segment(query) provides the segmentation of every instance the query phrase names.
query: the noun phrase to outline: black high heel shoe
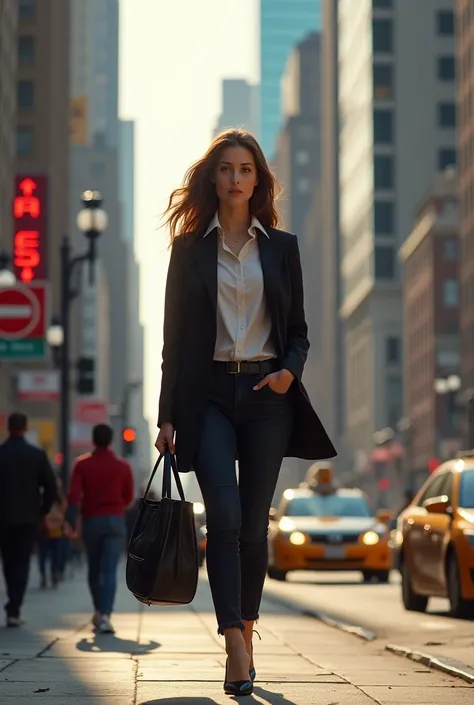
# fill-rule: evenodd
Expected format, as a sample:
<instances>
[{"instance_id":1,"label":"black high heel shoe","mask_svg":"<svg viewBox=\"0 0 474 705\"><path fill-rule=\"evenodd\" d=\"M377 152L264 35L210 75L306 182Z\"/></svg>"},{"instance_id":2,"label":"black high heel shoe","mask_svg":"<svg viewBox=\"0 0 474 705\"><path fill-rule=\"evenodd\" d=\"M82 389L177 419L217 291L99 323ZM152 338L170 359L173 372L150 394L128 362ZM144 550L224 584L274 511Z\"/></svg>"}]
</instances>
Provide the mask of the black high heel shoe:
<instances>
[{"instance_id":1,"label":"black high heel shoe","mask_svg":"<svg viewBox=\"0 0 474 705\"><path fill-rule=\"evenodd\" d=\"M227 681L227 670L228 660L226 660L225 677L224 686L224 690L225 694L236 696L245 696L249 695L253 693L253 682L250 680Z\"/></svg>"}]
</instances>

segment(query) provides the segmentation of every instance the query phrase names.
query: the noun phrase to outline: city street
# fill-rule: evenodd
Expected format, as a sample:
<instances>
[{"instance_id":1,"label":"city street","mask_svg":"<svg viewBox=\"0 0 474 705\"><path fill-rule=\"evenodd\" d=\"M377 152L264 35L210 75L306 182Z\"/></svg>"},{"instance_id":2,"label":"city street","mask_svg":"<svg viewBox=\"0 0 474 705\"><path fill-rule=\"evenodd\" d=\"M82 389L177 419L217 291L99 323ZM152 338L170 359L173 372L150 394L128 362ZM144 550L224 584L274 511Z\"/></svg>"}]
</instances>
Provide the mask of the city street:
<instances>
[{"instance_id":1,"label":"city street","mask_svg":"<svg viewBox=\"0 0 474 705\"><path fill-rule=\"evenodd\" d=\"M221 684L225 659L222 639L217 637L206 577L203 571L197 597L189 608L141 608L121 583L118 599L118 612L113 619L118 633L114 636L94 636L89 623L90 609L83 570L54 591L42 592L37 589L34 573L25 610L27 624L20 630L0 629L0 700L3 705L29 705L35 700L53 705L210 705L231 702L223 693ZM472 702L472 687L461 680L387 653L379 641L366 642L265 598L259 630L263 640L255 642L257 677L254 694L245 701L273 705L386 705L462 705ZM380 587L329 586L321 602L329 609L341 604L343 591L355 610L367 613L369 600L361 596L362 589L376 597ZM318 587L290 584L277 586L279 591L299 595L304 587L309 594ZM378 605L396 607L395 600L386 602L381 599ZM268 593L275 593L273 582Z\"/></svg>"},{"instance_id":2,"label":"city street","mask_svg":"<svg viewBox=\"0 0 474 705\"><path fill-rule=\"evenodd\" d=\"M310 573L297 572L288 574L286 582L267 581L267 595L287 600L304 611L320 612L348 626L362 627L368 638L373 636L385 644L393 644L436 655L443 655L467 664L474 670L474 625L472 621L450 618L448 600L432 598L426 613L409 612L404 609L401 598L400 576L393 571L390 584L362 583L360 573Z\"/></svg>"}]
</instances>

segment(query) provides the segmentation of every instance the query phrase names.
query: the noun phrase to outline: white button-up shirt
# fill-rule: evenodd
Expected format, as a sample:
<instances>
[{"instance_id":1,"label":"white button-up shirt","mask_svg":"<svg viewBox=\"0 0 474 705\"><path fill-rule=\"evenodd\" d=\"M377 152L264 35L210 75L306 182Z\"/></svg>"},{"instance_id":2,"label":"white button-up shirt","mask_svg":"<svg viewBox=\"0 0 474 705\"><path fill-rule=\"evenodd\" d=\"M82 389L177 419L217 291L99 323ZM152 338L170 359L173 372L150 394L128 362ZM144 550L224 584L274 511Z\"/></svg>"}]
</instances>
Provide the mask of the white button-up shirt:
<instances>
[{"instance_id":1,"label":"white button-up shirt","mask_svg":"<svg viewBox=\"0 0 474 705\"><path fill-rule=\"evenodd\" d=\"M234 254L226 244L223 230L216 213L204 236L205 237L217 227L218 231L218 273L217 330L214 361L249 361L262 360L276 357L276 352L271 340L271 322L265 299L264 284L256 230L258 229L268 238L268 234L257 218L253 217L249 230L250 238L244 245L238 255Z\"/></svg>"}]
</instances>

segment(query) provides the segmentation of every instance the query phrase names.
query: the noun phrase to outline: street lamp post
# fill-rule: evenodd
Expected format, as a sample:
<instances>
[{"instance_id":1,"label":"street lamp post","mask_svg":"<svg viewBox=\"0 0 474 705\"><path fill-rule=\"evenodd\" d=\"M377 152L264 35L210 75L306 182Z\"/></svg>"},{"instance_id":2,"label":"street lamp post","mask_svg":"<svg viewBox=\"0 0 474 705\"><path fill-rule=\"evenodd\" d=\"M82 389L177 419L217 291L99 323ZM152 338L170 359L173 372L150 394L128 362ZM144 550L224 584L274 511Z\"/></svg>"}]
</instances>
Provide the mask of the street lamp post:
<instances>
[{"instance_id":1,"label":"street lamp post","mask_svg":"<svg viewBox=\"0 0 474 705\"><path fill-rule=\"evenodd\" d=\"M397 424L397 433L399 434L404 450L404 455L402 467L403 468L402 479L404 492L413 490L413 479L412 475L414 471L414 455L413 451L414 433L414 428L412 420L408 417L402 417Z\"/></svg>"},{"instance_id":2,"label":"street lamp post","mask_svg":"<svg viewBox=\"0 0 474 705\"><path fill-rule=\"evenodd\" d=\"M456 397L461 387L461 378L457 375L453 374L443 378L436 378L434 382L434 390L437 396L447 396L447 414L445 407L444 412L445 423L443 425L447 436L455 435L456 431ZM436 431L436 452L439 457L443 456L441 447L440 430L436 419L435 429Z\"/></svg>"},{"instance_id":3,"label":"street lamp post","mask_svg":"<svg viewBox=\"0 0 474 705\"><path fill-rule=\"evenodd\" d=\"M78 213L77 220L78 227L84 234L88 241L88 248L86 252L80 255L72 256L70 241L66 234L63 238L60 250L61 268L60 294L61 304L60 326L57 322L49 329L52 347L61 348L60 363L60 415L61 419L60 438L60 447L62 459L61 473L63 485L67 490L69 475L69 427L70 393L69 367L70 363L70 310L72 301L76 298L80 290L72 285L72 277L78 266L85 262L89 262L89 271L90 281L93 282L97 239L106 228L108 223L107 213L101 208L102 198L100 192L88 190L82 194L83 209Z\"/></svg>"}]
</instances>

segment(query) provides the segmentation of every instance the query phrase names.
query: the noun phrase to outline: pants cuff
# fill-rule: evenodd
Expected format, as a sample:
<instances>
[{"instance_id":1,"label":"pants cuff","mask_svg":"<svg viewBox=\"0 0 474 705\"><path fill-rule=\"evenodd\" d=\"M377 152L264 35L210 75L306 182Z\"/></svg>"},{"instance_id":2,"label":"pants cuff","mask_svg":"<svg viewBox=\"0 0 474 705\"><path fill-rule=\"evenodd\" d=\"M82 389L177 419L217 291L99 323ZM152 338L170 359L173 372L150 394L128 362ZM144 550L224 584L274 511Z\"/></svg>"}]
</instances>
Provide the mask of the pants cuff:
<instances>
[{"instance_id":1,"label":"pants cuff","mask_svg":"<svg viewBox=\"0 0 474 705\"><path fill-rule=\"evenodd\" d=\"M242 619L245 621L251 621L258 622L259 618L259 613L254 614L256 615L250 616L242 616Z\"/></svg>"},{"instance_id":2,"label":"pants cuff","mask_svg":"<svg viewBox=\"0 0 474 705\"><path fill-rule=\"evenodd\" d=\"M241 629L243 631L245 628L242 622L243 621L235 621L233 622L225 623L219 626L217 631L218 635L224 635L224 632L226 629L237 628Z\"/></svg>"}]
</instances>

